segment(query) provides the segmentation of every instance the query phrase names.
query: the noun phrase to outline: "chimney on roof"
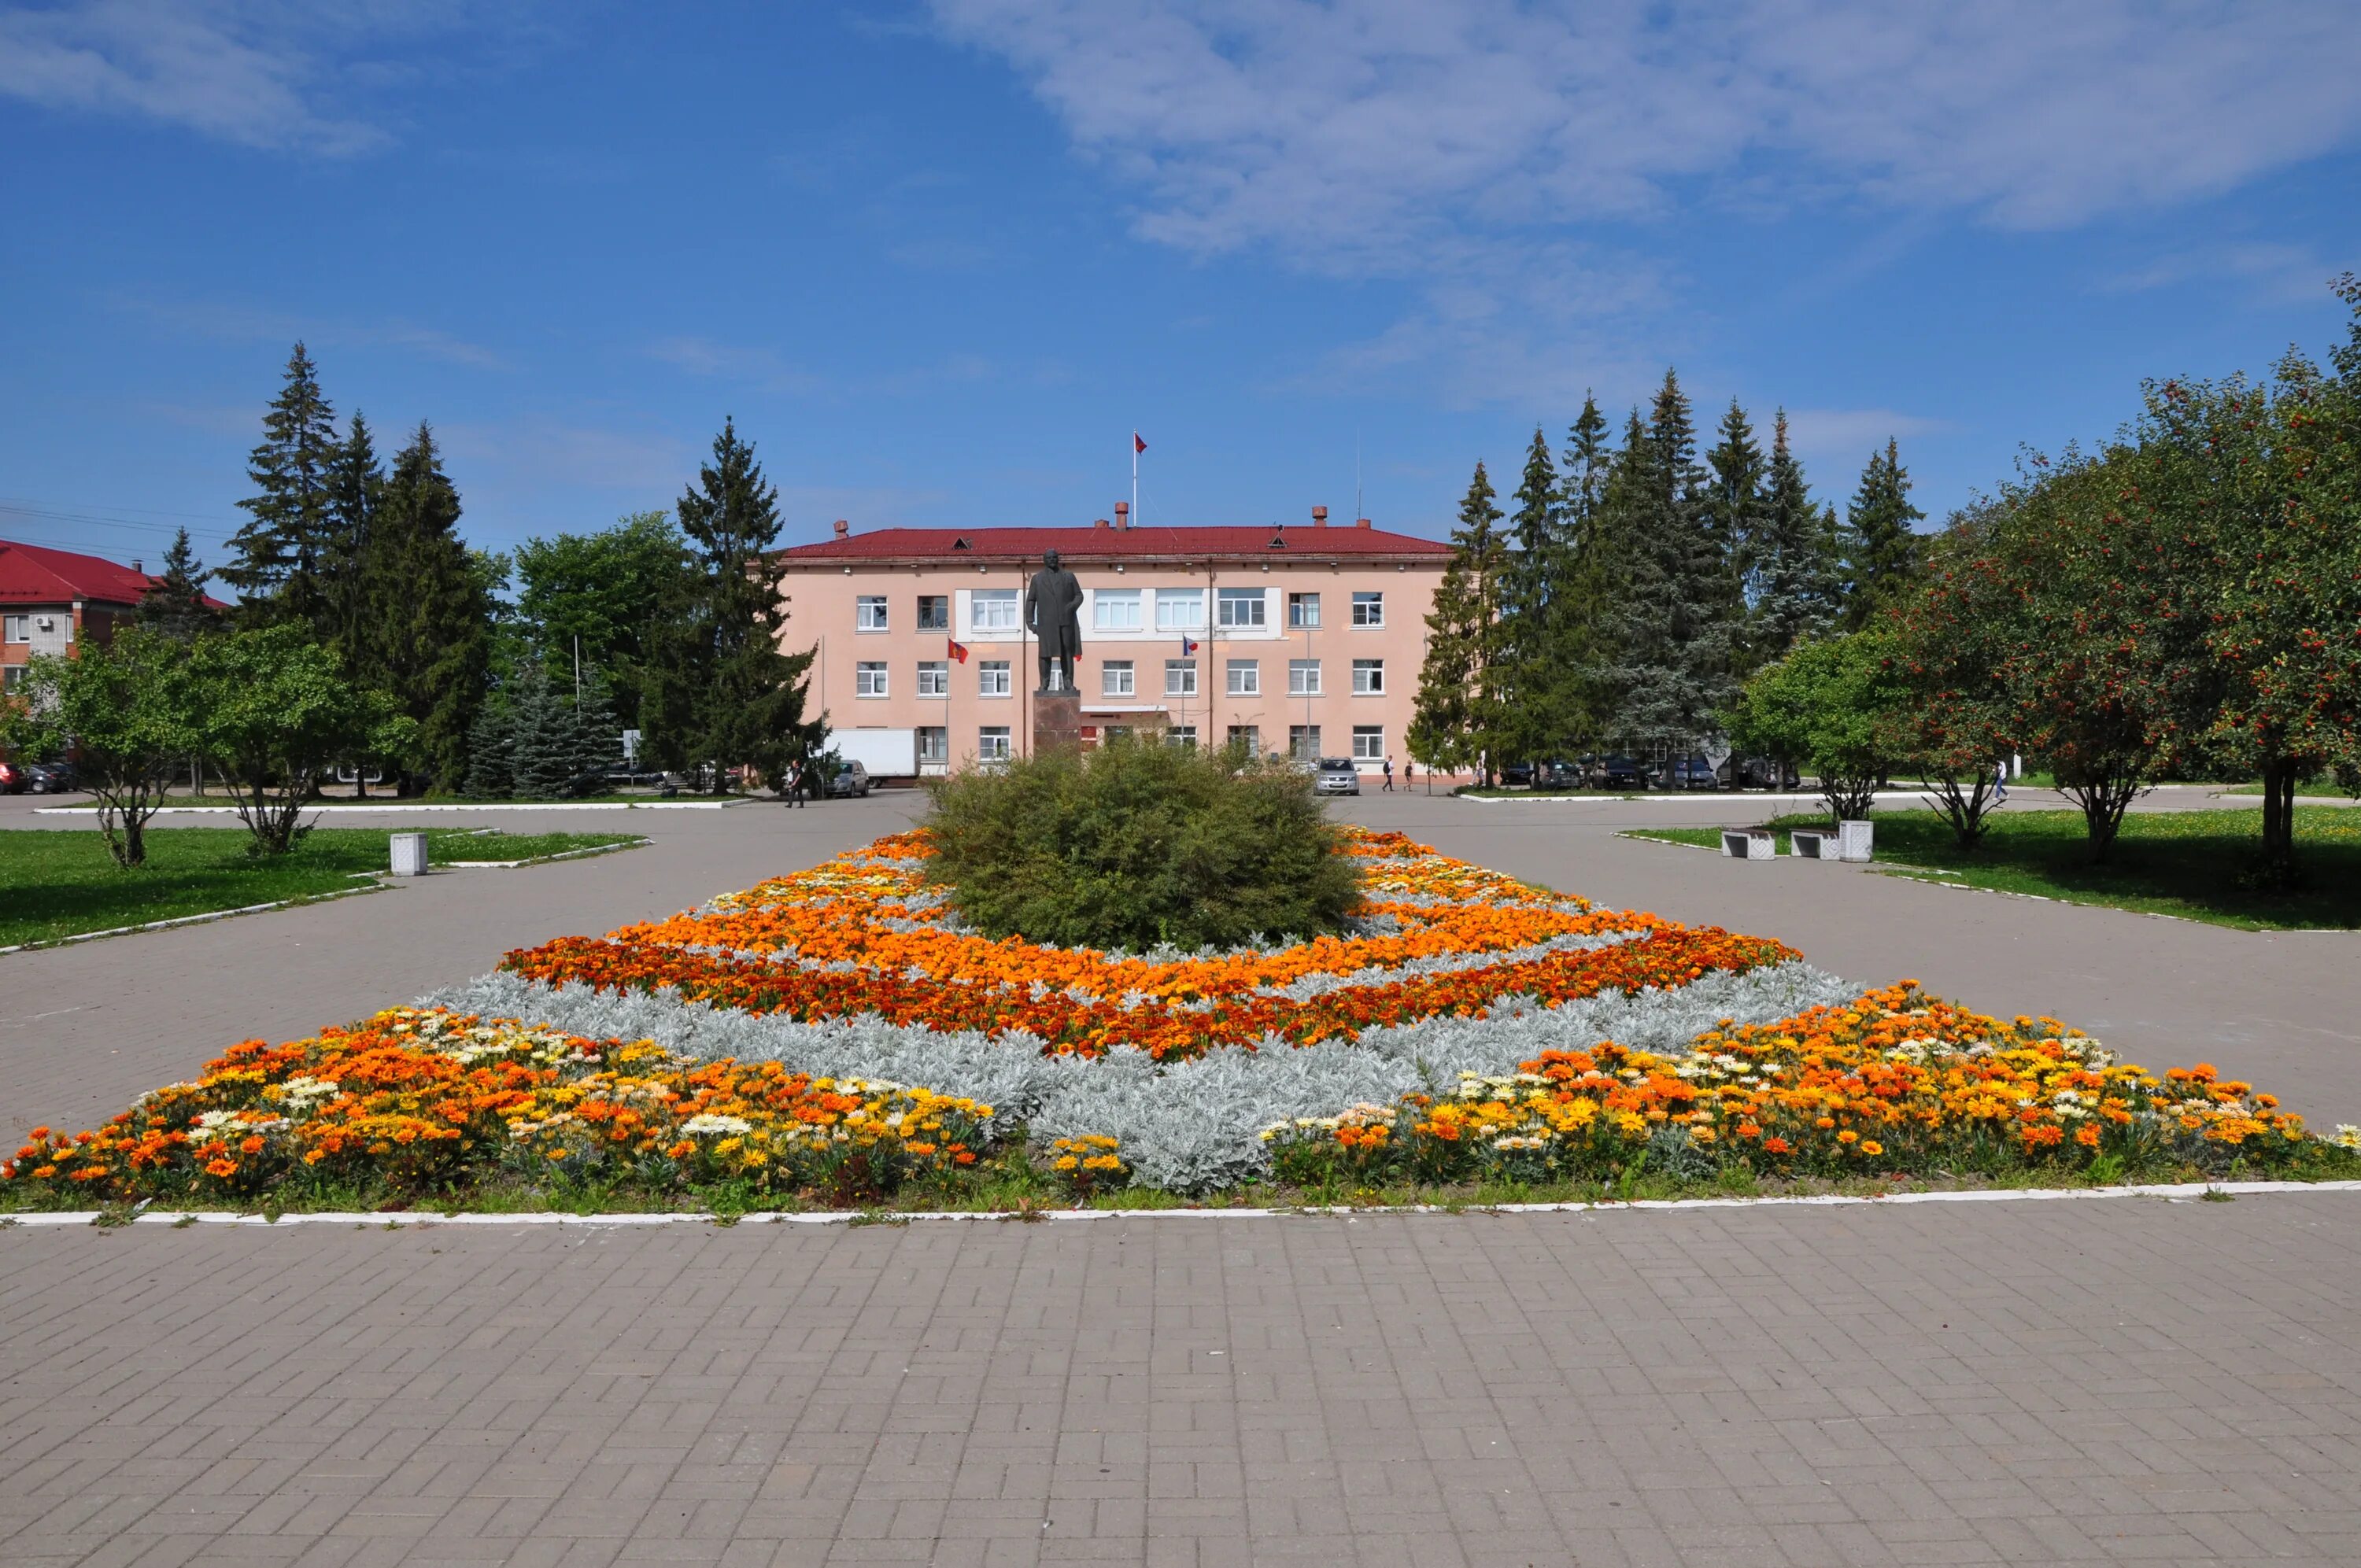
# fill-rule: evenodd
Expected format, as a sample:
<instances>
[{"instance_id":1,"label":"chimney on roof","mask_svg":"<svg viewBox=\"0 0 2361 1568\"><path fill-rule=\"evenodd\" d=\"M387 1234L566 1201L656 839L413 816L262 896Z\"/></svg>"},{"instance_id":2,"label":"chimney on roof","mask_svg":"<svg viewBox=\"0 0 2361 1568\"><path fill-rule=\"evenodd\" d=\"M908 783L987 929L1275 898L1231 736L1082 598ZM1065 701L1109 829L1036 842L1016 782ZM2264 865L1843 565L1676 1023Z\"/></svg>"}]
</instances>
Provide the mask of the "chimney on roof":
<instances>
[{"instance_id":1,"label":"chimney on roof","mask_svg":"<svg viewBox=\"0 0 2361 1568\"><path fill-rule=\"evenodd\" d=\"M144 558L135 558L131 568L135 574L144 576Z\"/></svg>"},{"instance_id":2,"label":"chimney on roof","mask_svg":"<svg viewBox=\"0 0 2361 1568\"><path fill-rule=\"evenodd\" d=\"M1094 531L1101 530L1110 530L1111 524L1107 519L1102 518L1094 520L1093 526Z\"/></svg>"},{"instance_id":3,"label":"chimney on roof","mask_svg":"<svg viewBox=\"0 0 2361 1568\"><path fill-rule=\"evenodd\" d=\"M1119 500L1115 504L1115 528L1127 530L1130 525L1130 507L1128 501Z\"/></svg>"},{"instance_id":4,"label":"chimney on roof","mask_svg":"<svg viewBox=\"0 0 2361 1568\"><path fill-rule=\"evenodd\" d=\"M1316 505L1312 508L1312 523L1315 528L1323 528L1327 526L1328 509L1323 505Z\"/></svg>"},{"instance_id":5,"label":"chimney on roof","mask_svg":"<svg viewBox=\"0 0 2361 1568\"><path fill-rule=\"evenodd\" d=\"M1371 529L1371 521L1365 517L1356 519L1355 526L1359 529Z\"/></svg>"},{"instance_id":6,"label":"chimney on roof","mask_svg":"<svg viewBox=\"0 0 2361 1568\"><path fill-rule=\"evenodd\" d=\"M849 536L850 527L848 520L839 519L834 521L834 534L836 538L842 539Z\"/></svg>"}]
</instances>

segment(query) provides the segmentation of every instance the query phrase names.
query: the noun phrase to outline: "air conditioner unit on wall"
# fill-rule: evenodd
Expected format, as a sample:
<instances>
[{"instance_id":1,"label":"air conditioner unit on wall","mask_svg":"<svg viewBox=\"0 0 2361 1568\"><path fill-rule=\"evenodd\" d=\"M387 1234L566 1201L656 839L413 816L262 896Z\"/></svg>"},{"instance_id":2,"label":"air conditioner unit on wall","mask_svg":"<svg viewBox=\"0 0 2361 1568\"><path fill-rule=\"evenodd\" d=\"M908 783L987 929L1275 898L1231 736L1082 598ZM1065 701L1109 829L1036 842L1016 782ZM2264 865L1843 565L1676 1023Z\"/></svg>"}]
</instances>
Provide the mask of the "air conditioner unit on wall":
<instances>
[{"instance_id":1,"label":"air conditioner unit on wall","mask_svg":"<svg viewBox=\"0 0 2361 1568\"><path fill-rule=\"evenodd\" d=\"M53 617L46 616L36 617L38 629L45 632L55 630L55 620Z\"/></svg>"}]
</instances>

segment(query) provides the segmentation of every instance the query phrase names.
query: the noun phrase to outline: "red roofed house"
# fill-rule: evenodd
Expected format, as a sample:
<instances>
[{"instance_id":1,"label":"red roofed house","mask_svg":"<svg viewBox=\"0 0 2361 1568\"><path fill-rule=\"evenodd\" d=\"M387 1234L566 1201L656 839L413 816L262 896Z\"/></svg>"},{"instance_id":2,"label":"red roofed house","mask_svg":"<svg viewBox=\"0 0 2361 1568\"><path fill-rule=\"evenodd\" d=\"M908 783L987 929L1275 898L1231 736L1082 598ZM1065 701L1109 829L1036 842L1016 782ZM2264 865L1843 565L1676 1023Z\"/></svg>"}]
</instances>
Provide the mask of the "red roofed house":
<instances>
[{"instance_id":1,"label":"red roofed house","mask_svg":"<svg viewBox=\"0 0 2361 1568\"><path fill-rule=\"evenodd\" d=\"M37 545L0 541L0 689L12 689L21 678L27 661L32 654L66 652L84 639L106 641L118 623L129 620L150 586L161 579L98 557Z\"/></svg>"},{"instance_id":2,"label":"red roofed house","mask_svg":"<svg viewBox=\"0 0 2361 1568\"><path fill-rule=\"evenodd\" d=\"M1013 756L1029 750L1036 653L1023 622L1023 590L1046 549L1055 548L1085 589L1078 677L1086 744L1110 730L1154 728L1202 745L1243 740L1258 751L1353 758L1373 773L1389 754L1401 763L1424 647L1425 619L1452 553L1446 543L1356 525L1332 528L1318 506L1310 527L1026 527L852 531L840 521L833 539L779 552L791 649L817 648L811 688L850 757L862 754L859 731L884 731L885 751L914 729L919 772L940 773L958 761Z\"/></svg>"}]
</instances>

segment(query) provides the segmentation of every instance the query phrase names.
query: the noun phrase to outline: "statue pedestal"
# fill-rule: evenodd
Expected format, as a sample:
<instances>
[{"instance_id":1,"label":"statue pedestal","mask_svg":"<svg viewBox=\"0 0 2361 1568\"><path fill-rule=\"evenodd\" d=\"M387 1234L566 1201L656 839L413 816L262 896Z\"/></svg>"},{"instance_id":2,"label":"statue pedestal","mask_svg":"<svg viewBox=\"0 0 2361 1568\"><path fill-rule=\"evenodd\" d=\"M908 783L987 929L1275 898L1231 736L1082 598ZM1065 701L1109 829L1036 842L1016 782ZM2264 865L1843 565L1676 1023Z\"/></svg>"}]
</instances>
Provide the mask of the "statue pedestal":
<instances>
[{"instance_id":1,"label":"statue pedestal","mask_svg":"<svg viewBox=\"0 0 2361 1568\"><path fill-rule=\"evenodd\" d=\"M1036 756L1059 748L1079 749L1082 742L1080 693L1069 690L1037 690L1032 696L1033 727L1032 750Z\"/></svg>"}]
</instances>

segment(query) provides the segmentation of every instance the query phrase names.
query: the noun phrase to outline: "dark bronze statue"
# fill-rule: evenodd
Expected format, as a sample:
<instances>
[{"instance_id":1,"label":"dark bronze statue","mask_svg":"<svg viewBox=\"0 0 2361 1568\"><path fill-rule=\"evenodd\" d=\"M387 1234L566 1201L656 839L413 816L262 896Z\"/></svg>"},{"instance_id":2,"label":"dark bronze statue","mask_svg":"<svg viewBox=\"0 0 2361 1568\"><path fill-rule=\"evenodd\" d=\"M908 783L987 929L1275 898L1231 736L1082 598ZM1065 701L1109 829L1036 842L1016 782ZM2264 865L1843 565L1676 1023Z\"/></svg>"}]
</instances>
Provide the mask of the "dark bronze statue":
<instances>
[{"instance_id":1,"label":"dark bronze statue","mask_svg":"<svg viewBox=\"0 0 2361 1568\"><path fill-rule=\"evenodd\" d=\"M1063 691L1076 691L1075 666L1080 652L1080 613L1083 593L1073 573L1062 567L1058 551L1045 552L1043 568L1033 576L1027 590L1026 624L1038 639L1039 690L1049 690L1053 660L1061 675Z\"/></svg>"}]
</instances>

